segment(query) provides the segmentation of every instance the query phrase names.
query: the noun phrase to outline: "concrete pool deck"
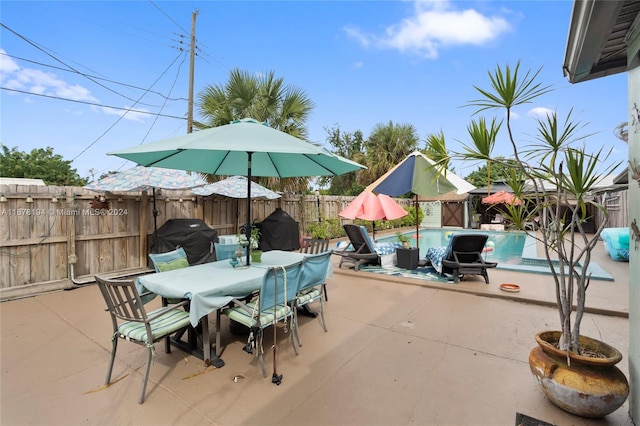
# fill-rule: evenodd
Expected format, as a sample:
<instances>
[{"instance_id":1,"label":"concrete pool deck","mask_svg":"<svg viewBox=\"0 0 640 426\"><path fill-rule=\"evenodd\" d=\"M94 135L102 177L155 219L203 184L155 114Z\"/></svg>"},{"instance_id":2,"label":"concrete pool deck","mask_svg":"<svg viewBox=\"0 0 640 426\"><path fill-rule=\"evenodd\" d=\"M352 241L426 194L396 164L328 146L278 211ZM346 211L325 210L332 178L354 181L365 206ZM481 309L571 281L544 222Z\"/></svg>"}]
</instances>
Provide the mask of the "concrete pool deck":
<instances>
[{"instance_id":1,"label":"concrete pool deck","mask_svg":"<svg viewBox=\"0 0 640 426\"><path fill-rule=\"evenodd\" d=\"M158 343L144 405L136 403L146 358L143 348L121 341L119 347L112 386L103 386L108 361L110 322L96 285L0 303L1 331L0 424L5 425L177 425L514 425L517 412L557 425L631 425L627 404L603 419L582 419L553 406L542 393L528 368L528 354L535 344L533 335L543 329L558 329L558 314L551 306L555 299L550 276L491 269L489 286L479 277L470 277L455 285L422 282L405 278L393 278L337 267L338 258L334 255L334 274L328 285L329 301L325 304L328 332L324 333L317 319L300 316L300 330L303 344L297 357L279 329L278 371L285 376L280 387L271 383L271 333L267 333L265 359L270 377L263 379L255 358L242 351L247 338L230 334L228 321L223 320L223 369L205 368L201 360L175 349L167 355ZM608 260L604 249L597 247L594 257L615 281L593 281L587 293L588 312L583 321L583 332L617 347L625 357L617 366L628 376L628 264ZM506 293L498 289L500 283L519 283L520 293ZM211 316L210 330L214 329L215 316Z\"/></svg>"}]
</instances>

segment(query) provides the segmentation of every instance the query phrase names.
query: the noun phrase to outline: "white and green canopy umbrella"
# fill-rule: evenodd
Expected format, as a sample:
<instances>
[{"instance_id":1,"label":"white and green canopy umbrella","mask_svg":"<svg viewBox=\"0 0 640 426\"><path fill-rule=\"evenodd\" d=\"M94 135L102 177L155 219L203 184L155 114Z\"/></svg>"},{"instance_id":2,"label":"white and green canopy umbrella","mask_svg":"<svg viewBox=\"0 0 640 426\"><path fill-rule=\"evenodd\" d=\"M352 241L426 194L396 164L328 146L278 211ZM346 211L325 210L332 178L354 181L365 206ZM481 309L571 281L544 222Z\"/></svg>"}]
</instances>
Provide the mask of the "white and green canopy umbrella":
<instances>
[{"instance_id":1,"label":"white and green canopy umbrella","mask_svg":"<svg viewBox=\"0 0 640 426\"><path fill-rule=\"evenodd\" d=\"M199 174L190 174L183 170L175 170L163 168L147 167L138 166L133 168L110 174L85 186L87 189L100 192L116 192L139 191L147 191L151 189L153 192L153 207L154 231L157 231L157 220L158 212L156 202L156 189L188 189L202 186L207 184L206 180Z\"/></svg>"},{"instance_id":2,"label":"white and green canopy umbrella","mask_svg":"<svg viewBox=\"0 0 640 426\"><path fill-rule=\"evenodd\" d=\"M236 200L236 233L238 227L239 211L238 207L239 199L244 199L248 198L248 179L244 176L231 176L231 177L193 189L193 194L203 196L209 196L211 195L232 198ZM255 182L251 182L251 199L255 200L257 199L270 200L279 199L281 195Z\"/></svg>"},{"instance_id":3,"label":"white and green canopy umbrella","mask_svg":"<svg viewBox=\"0 0 640 426\"><path fill-rule=\"evenodd\" d=\"M364 168L362 165L331 153L325 149L270 127L252 118L234 121L227 125L212 128L152 143L141 145L109 153L132 161L140 165L192 171L217 175L246 175L250 183L252 176L272 177L336 176ZM247 224L251 224L251 186L247 186ZM252 227L247 226L248 238Z\"/></svg>"}]
</instances>

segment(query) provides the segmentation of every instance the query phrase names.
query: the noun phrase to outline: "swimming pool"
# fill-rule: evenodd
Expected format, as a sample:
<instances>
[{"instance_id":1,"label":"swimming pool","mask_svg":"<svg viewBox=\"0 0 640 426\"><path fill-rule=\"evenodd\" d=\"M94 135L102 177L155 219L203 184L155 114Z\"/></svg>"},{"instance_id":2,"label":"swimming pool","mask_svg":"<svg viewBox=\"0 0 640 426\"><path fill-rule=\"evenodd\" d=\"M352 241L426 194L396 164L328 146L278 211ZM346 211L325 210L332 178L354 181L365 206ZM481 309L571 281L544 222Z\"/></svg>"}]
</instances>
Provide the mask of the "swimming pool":
<instances>
[{"instance_id":1,"label":"swimming pool","mask_svg":"<svg viewBox=\"0 0 640 426\"><path fill-rule=\"evenodd\" d=\"M546 259L538 257L536 247L537 241L522 231L498 231L467 229L452 229L443 228L439 229L420 229L419 236L420 258L424 260L428 247L447 246L452 235L459 233L483 233L489 236L483 256L487 261L498 262L497 268L522 272L550 274L551 272ZM605 271L596 263L592 261L588 267L593 279L613 281L613 277ZM416 240L415 231L404 233L411 238L411 246L416 247ZM395 235L381 238L377 241L397 242Z\"/></svg>"}]
</instances>

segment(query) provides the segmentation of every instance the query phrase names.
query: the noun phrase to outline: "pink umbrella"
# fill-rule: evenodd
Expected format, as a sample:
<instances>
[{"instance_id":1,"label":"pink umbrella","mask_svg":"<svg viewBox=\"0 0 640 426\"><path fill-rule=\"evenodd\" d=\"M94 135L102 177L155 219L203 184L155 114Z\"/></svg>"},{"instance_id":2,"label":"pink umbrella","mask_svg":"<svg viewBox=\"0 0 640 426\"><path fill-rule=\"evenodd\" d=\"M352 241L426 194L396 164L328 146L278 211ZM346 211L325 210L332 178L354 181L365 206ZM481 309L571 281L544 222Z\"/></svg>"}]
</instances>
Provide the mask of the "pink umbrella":
<instances>
[{"instance_id":1,"label":"pink umbrella","mask_svg":"<svg viewBox=\"0 0 640 426\"><path fill-rule=\"evenodd\" d=\"M521 204L521 200L517 198L512 194L508 192L504 191L499 191L495 193L483 198L481 203L488 204L510 204L517 205Z\"/></svg>"},{"instance_id":2,"label":"pink umbrella","mask_svg":"<svg viewBox=\"0 0 640 426\"><path fill-rule=\"evenodd\" d=\"M360 194L343 210L338 215L344 218L353 219L357 218L359 219L375 221L376 220L391 220L400 218L406 216L408 212L387 195L383 194L376 195L369 191L365 191ZM375 223L374 221L373 232L373 237L375 241Z\"/></svg>"}]
</instances>

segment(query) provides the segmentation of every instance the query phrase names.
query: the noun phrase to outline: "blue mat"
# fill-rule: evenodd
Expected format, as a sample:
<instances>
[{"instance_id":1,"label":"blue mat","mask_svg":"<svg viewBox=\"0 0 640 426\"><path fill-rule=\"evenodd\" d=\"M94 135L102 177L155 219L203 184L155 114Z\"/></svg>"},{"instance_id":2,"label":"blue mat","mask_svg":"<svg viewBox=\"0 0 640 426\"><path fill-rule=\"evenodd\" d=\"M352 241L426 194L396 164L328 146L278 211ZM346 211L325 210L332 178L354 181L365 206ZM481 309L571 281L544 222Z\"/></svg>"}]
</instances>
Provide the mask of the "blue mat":
<instances>
[{"instance_id":1,"label":"blue mat","mask_svg":"<svg viewBox=\"0 0 640 426\"><path fill-rule=\"evenodd\" d=\"M368 265L363 265L358 269L362 271L393 276L424 280L442 283L454 284L452 277L448 275L443 276L437 273L435 269L431 267L419 267L414 270L409 270L396 267L393 266L389 267L374 266Z\"/></svg>"}]
</instances>

